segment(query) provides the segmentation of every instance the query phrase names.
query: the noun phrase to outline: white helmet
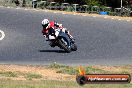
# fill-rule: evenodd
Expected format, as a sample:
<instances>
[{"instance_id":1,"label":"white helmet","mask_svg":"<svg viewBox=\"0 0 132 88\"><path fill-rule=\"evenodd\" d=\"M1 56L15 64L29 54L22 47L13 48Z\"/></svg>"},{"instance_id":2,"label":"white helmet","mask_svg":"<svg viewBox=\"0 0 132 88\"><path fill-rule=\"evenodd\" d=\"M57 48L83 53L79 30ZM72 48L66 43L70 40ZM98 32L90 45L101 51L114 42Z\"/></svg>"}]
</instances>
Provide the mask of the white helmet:
<instances>
[{"instance_id":1,"label":"white helmet","mask_svg":"<svg viewBox=\"0 0 132 88\"><path fill-rule=\"evenodd\" d=\"M48 19L44 19L42 22L42 27L43 25L46 29L47 25L48 27L49 21Z\"/></svg>"}]
</instances>

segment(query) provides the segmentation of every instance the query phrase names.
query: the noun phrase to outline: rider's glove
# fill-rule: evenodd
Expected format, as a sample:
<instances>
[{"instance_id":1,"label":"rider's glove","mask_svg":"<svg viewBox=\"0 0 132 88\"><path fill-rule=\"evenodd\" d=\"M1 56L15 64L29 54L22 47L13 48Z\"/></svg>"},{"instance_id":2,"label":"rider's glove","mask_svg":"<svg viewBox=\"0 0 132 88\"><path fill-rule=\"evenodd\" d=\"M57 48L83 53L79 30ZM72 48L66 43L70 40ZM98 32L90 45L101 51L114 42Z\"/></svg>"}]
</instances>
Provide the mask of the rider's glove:
<instances>
[{"instance_id":1,"label":"rider's glove","mask_svg":"<svg viewBox=\"0 0 132 88\"><path fill-rule=\"evenodd\" d=\"M62 27L62 24L59 24L59 27Z\"/></svg>"},{"instance_id":2,"label":"rider's glove","mask_svg":"<svg viewBox=\"0 0 132 88\"><path fill-rule=\"evenodd\" d=\"M45 37L46 39L46 35L42 35Z\"/></svg>"},{"instance_id":3,"label":"rider's glove","mask_svg":"<svg viewBox=\"0 0 132 88\"><path fill-rule=\"evenodd\" d=\"M43 35L46 41L48 41L49 40L46 35Z\"/></svg>"}]
</instances>

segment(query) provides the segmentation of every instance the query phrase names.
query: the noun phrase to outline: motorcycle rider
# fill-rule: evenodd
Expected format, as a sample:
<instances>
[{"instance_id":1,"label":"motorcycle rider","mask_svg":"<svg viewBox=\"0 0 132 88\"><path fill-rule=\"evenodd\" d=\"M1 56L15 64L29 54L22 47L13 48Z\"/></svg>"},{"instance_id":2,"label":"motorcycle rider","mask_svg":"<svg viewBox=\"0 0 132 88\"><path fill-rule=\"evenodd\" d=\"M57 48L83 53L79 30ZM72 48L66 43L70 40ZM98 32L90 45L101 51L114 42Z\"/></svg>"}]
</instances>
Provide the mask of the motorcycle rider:
<instances>
[{"instance_id":1,"label":"motorcycle rider","mask_svg":"<svg viewBox=\"0 0 132 88\"><path fill-rule=\"evenodd\" d=\"M56 47L55 46L51 38L51 35L55 37L56 39L56 35L55 34L57 30L62 30L62 32L64 32L68 34L68 35L71 39L72 41L73 39L73 37L71 36L69 31L65 28L63 28L62 24L60 24L54 21L51 21L51 22L47 19L43 19L41 23L43 28L42 32L44 37L48 40L46 41L49 41L49 45L52 47Z\"/></svg>"}]
</instances>

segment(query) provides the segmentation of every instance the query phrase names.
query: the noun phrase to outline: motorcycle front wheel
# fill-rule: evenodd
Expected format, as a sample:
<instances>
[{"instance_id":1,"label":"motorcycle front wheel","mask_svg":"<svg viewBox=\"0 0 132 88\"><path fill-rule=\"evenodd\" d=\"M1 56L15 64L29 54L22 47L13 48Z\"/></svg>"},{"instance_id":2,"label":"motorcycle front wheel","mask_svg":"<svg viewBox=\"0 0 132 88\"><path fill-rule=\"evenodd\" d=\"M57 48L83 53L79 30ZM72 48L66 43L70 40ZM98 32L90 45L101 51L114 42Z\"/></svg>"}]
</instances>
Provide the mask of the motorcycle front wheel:
<instances>
[{"instance_id":1,"label":"motorcycle front wheel","mask_svg":"<svg viewBox=\"0 0 132 88\"><path fill-rule=\"evenodd\" d=\"M68 44L67 45L61 40L63 39L59 39L58 41L61 47L68 53L72 52L71 51L71 48L67 46ZM66 41L65 41L66 43L68 42ZM63 40L65 40L64 38Z\"/></svg>"}]
</instances>

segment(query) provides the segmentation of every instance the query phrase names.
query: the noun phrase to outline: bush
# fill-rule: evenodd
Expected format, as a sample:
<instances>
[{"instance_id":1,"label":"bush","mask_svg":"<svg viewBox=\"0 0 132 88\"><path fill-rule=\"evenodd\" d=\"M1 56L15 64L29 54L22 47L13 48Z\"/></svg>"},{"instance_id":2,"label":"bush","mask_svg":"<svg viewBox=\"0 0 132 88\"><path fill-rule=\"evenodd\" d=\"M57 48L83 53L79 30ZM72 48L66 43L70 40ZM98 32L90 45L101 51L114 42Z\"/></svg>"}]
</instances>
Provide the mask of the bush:
<instances>
[{"instance_id":1,"label":"bush","mask_svg":"<svg viewBox=\"0 0 132 88\"><path fill-rule=\"evenodd\" d=\"M27 73L25 77L26 78L29 80L32 80L33 78L36 79L42 78L42 75L35 73Z\"/></svg>"}]
</instances>

